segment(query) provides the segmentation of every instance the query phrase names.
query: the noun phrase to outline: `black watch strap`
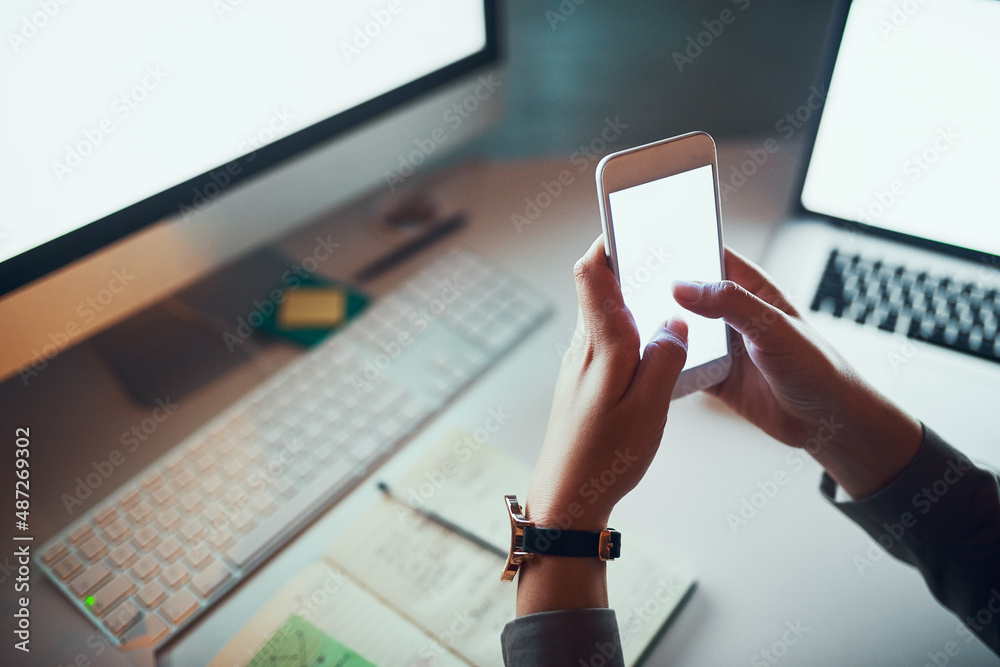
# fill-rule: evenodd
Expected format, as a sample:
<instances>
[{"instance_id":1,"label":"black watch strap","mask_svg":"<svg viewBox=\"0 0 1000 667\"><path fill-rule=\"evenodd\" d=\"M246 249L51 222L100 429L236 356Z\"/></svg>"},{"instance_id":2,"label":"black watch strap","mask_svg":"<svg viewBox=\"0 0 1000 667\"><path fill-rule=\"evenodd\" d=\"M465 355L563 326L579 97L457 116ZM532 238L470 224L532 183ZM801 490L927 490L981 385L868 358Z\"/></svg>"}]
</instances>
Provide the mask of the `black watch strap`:
<instances>
[{"instance_id":1,"label":"black watch strap","mask_svg":"<svg viewBox=\"0 0 1000 667\"><path fill-rule=\"evenodd\" d=\"M619 559L621 551L621 533L611 529L595 532L566 530L533 526L524 527L524 551L537 554L573 557L601 557L603 542L606 542L606 555L603 560Z\"/></svg>"}]
</instances>

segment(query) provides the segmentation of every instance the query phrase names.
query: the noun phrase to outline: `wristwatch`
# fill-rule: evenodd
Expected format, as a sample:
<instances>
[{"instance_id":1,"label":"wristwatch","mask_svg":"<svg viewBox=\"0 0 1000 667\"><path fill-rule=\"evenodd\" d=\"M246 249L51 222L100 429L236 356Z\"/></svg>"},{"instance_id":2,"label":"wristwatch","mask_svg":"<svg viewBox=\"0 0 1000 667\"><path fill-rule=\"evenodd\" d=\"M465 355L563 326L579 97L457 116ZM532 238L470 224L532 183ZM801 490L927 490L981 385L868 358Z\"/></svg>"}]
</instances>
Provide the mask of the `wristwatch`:
<instances>
[{"instance_id":1,"label":"wristwatch","mask_svg":"<svg viewBox=\"0 0 1000 667\"><path fill-rule=\"evenodd\" d=\"M585 531L565 530L558 527L551 528L539 527L525 518L515 495L504 495L511 524L511 546L501 578L502 581L512 581L522 563L536 555L550 555L572 557L596 557L603 561L615 560L620 557L621 543L621 533L610 528L599 531Z\"/></svg>"}]
</instances>

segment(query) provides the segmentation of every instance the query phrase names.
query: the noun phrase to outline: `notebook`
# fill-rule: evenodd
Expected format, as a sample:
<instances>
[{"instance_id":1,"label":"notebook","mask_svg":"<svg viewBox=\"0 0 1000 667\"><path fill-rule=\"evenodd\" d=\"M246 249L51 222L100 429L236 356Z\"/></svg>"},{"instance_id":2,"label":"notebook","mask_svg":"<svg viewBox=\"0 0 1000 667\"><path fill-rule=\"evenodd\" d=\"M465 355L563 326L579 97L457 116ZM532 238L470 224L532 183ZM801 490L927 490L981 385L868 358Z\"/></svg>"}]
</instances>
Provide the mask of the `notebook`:
<instances>
[{"instance_id":1,"label":"notebook","mask_svg":"<svg viewBox=\"0 0 1000 667\"><path fill-rule=\"evenodd\" d=\"M319 560L293 576L227 644L210 663L214 667L252 665L408 665L425 667L460 665L502 665L500 635L505 624L514 618L516 586L499 581L504 558L428 518L423 512L434 512L506 553L509 546L510 530L502 495L516 491L523 499L530 480L529 468L490 444L479 445L466 433L455 431L434 446L406 473L390 482L394 496L381 495L348 528L334 538ZM646 541L640 534L611 522L623 535L623 559L608 564L610 603L617 613L626 665L635 664L691 590L695 580L690 565Z\"/></svg>"}]
</instances>

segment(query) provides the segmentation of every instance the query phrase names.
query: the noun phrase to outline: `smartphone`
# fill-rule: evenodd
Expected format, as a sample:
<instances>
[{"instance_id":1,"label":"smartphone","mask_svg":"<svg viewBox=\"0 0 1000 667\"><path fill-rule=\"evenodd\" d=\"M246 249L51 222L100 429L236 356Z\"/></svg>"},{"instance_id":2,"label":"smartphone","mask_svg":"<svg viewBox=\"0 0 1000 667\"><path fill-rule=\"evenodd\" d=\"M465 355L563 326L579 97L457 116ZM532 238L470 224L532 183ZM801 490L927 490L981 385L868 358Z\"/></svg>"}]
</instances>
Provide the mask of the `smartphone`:
<instances>
[{"instance_id":1,"label":"smartphone","mask_svg":"<svg viewBox=\"0 0 1000 667\"><path fill-rule=\"evenodd\" d=\"M675 279L714 282L724 280L724 255L715 141L706 132L695 132L610 154L598 163L596 175L607 260L620 284L625 303L633 315L640 335L640 353L654 332L673 315L681 315L688 325L688 357L673 394L674 398L719 384L728 376L732 365L728 327L722 319L714 320L698 316L681 307L672 296L671 284Z\"/></svg>"}]
</instances>

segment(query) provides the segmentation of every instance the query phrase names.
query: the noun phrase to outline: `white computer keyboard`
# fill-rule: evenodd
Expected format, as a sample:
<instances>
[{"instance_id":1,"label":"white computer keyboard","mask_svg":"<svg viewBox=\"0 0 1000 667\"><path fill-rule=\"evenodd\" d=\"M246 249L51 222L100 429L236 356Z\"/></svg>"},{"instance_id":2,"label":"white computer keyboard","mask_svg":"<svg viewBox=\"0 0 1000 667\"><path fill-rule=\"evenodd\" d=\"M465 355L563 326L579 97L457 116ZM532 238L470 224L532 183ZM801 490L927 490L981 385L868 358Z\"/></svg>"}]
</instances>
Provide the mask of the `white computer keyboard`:
<instances>
[{"instance_id":1,"label":"white computer keyboard","mask_svg":"<svg viewBox=\"0 0 1000 667\"><path fill-rule=\"evenodd\" d=\"M37 559L49 578L117 645L162 644L176 634L400 447L417 428L545 319L551 309L537 291L473 253L458 250L449 252L374 305L348 327L275 374L48 542Z\"/></svg>"}]
</instances>

